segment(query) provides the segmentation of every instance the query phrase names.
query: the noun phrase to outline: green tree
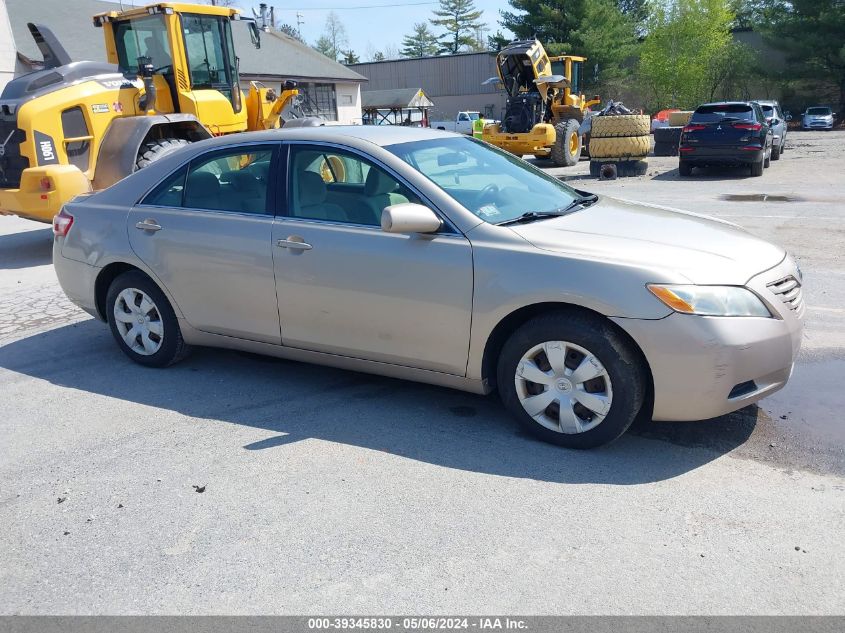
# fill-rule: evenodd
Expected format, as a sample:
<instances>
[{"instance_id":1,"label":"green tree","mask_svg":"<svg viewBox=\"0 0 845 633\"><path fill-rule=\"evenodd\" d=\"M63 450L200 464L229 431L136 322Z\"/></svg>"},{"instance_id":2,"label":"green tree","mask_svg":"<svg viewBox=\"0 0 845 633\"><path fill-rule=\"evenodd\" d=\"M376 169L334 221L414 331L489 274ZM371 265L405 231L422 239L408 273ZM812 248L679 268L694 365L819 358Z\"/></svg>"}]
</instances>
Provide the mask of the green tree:
<instances>
[{"instance_id":1,"label":"green tree","mask_svg":"<svg viewBox=\"0 0 845 633\"><path fill-rule=\"evenodd\" d=\"M639 74L641 83L647 90L654 108L669 106L693 108L714 93L712 67L729 59L729 51L733 44L733 38L730 30L735 17L729 5L729 0L675 0L670 4L655 2L650 5L650 13L647 23L647 35L641 47Z\"/></svg>"},{"instance_id":2,"label":"green tree","mask_svg":"<svg viewBox=\"0 0 845 633\"><path fill-rule=\"evenodd\" d=\"M793 69L804 77L830 82L837 86L839 94L839 113L845 111L845 0L771 0L764 12L766 22L761 25L765 38L779 49L786 52L787 58Z\"/></svg>"},{"instance_id":3,"label":"green tree","mask_svg":"<svg viewBox=\"0 0 845 633\"><path fill-rule=\"evenodd\" d=\"M342 62L347 65L352 64L356 64L360 62L360 57L351 49L341 52L342 56Z\"/></svg>"},{"instance_id":4,"label":"green tree","mask_svg":"<svg viewBox=\"0 0 845 633\"><path fill-rule=\"evenodd\" d=\"M495 34L488 37L488 49L494 51L498 51L505 47L511 42L510 38L505 37L501 30L497 30Z\"/></svg>"},{"instance_id":5,"label":"green tree","mask_svg":"<svg viewBox=\"0 0 845 633\"><path fill-rule=\"evenodd\" d=\"M638 52L639 45L637 32L638 22L634 16L624 13L614 0L591 0L586 10L582 23L570 33L572 48L569 52L587 57L584 81L585 88L606 91L615 94L627 87Z\"/></svg>"},{"instance_id":6,"label":"green tree","mask_svg":"<svg viewBox=\"0 0 845 633\"><path fill-rule=\"evenodd\" d=\"M344 26L335 12L331 10L327 17L323 33L314 46L314 48L331 59L337 61L342 51L342 47L348 43Z\"/></svg>"},{"instance_id":7,"label":"green tree","mask_svg":"<svg viewBox=\"0 0 845 633\"><path fill-rule=\"evenodd\" d=\"M434 25L441 27L446 31L439 38L441 45L441 52L456 53L464 46L472 48L477 45L475 34L482 25L480 19L484 11L475 9L474 0L440 0L440 9L433 11L437 18L429 21Z\"/></svg>"},{"instance_id":8,"label":"green tree","mask_svg":"<svg viewBox=\"0 0 845 633\"><path fill-rule=\"evenodd\" d=\"M385 57L384 53L380 51L376 51L373 55L371 61L379 62L380 61L385 61Z\"/></svg>"},{"instance_id":9,"label":"green tree","mask_svg":"<svg viewBox=\"0 0 845 633\"><path fill-rule=\"evenodd\" d=\"M412 33L404 37L402 44L403 47L401 53L404 57L422 57L436 55L439 49L439 45L437 37L430 31L428 26L425 22L414 24Z\"/></svg>"},{"instance_id":10,"label":"green tree","mask_svg":"<svg viewBox=\"0 0 845 633\"><path fill-rule=\"evenodd\" d=\"M574 31L583 25L587 9L587 0L508 0L515 12L500 11L500 24L514 33L517 38L522 40L538 38L544 46L557 43L571 50L571 36Z\"/></svg>"},{"instance_id":11,"label":"green tree","mask_svg":"<svg viewBox=\"0 0 845 633\"><path fill-rule=\"evenodd\" d=\"M305 43L299 31L294 27L288 24L282 23L278 28L279 31L299 41Z\"/></svg>"}]
</instances>

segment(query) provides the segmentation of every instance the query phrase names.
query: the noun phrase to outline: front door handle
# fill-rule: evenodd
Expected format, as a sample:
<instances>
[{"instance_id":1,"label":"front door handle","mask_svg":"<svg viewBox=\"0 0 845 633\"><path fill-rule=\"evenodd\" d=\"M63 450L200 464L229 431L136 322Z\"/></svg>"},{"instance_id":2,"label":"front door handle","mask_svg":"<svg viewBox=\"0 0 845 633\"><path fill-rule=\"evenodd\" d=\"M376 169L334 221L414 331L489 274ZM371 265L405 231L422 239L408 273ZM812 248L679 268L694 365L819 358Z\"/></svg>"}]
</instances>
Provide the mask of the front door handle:
<instances>
[{"instance_id":1,"label":"front door handle","mask_svg":"<svg viewBox=\"0 0 845 633\"><path fill-rule=\"evenodd\" d=\"M154 219L149 218L135 224L135 228L142 230L155 232L161 230L162 228Z\"/></svg>"},{"instance_id":2,"label":"front door handle","mask_svg":"<svg viewBox=\"0 0 845 633\"><path fill-rule=\"evenodd\" d=\"M310 250L312 249L312 245L305 242L299 236L291 236L286 239L279 239L277 242L277 246L299 251Z\"/></svg>"}]
</instances>

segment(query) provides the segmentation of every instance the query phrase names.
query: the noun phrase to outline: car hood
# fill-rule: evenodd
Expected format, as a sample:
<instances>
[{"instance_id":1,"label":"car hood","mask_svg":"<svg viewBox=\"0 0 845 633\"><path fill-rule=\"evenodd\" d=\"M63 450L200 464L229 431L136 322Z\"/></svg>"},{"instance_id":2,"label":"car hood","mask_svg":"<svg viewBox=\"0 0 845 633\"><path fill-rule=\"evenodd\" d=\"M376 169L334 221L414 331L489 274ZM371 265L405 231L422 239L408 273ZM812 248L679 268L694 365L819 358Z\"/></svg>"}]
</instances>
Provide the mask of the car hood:
<instances>
[{"instance_id":1,"label":"car hood","mask_svg":"<svg viewBox=\"0 0 845 633\"><path fill-rule=\"evenodd\" d=\"M658 281L675 281L680 274L691 283L740 285L746 283L751 277L780 263L786 255L785 250L752 235L737 225L711 217L659 206L602 197L594 205L568 215L509 227L537 248L581 257L601 259L650 268L663 273Z\"/></svg>"}]
</instances>

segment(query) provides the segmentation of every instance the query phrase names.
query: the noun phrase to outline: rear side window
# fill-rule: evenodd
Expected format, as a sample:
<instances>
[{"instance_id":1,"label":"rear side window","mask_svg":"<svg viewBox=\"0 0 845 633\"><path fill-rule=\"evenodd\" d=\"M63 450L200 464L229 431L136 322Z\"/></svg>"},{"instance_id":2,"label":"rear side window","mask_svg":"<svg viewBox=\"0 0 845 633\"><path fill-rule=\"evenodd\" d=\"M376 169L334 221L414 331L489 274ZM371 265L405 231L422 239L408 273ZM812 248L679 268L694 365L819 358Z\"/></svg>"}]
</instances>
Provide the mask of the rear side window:
<instances>
[{"instance_id":1,"label":"rear side window","mask_svg":"<svg viewBox=\"0 0 845 633\"><path fill-rule=\"evenodd\" d=\"M272 210L268 208L269 173L273 155L273 148L259 147L249 149L239 148L235 151L219 152L194 159L189 167L184 167L160 184L144 200L142 204L206 210L261 214L272 214Z\"/></svg>"},{"instance_id":2,"label":"rear side window","mask_svg":"<svg viewBox=\"0 0 845 633\"><path fill-rule=\"evenodd\" d=\"M707 124L712 123L717 123L724 120L755 120L753 106L746 104L715 104L713 105L700 106L694 113L690 122Z\"/></svg>"}]
</instances>

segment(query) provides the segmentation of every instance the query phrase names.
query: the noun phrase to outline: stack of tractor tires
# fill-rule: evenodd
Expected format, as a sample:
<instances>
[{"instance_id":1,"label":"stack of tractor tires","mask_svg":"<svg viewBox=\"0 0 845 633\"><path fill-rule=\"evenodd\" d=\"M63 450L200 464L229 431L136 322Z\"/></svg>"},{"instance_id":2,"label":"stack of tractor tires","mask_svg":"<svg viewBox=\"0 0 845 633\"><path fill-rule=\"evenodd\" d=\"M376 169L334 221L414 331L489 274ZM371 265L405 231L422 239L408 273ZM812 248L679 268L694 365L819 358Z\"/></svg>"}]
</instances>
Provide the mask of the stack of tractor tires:
<instances>
[{"instance_id":1,"label":"stack of tractor tires","mask_svg":"<svg viewBox=\"0 0 845 633\"><path fill-rule=\"evenodd\" d=\"M602 174L602 165L609 163L616 163L616 171L619 176L631 176L644 174L648 165L643 159L648 155L650 148L650 119L648 115L609 115L592 117L591 124L589 150L591 162L590 167L590 174L597 177Z\"/></svg>"},{"instance_id":2,"label":"stack of tractor tires","mask_svg":"<svg viewBox=\"0 0 845 633\"><path fill-rule=\"evenodd\" d=\"M680 150L678 150L683 127L666 127L664 128L656 128L654 131L654 141L655 139L654 152L654 156L677 156Z\"/></svg>"}]
</instances>

